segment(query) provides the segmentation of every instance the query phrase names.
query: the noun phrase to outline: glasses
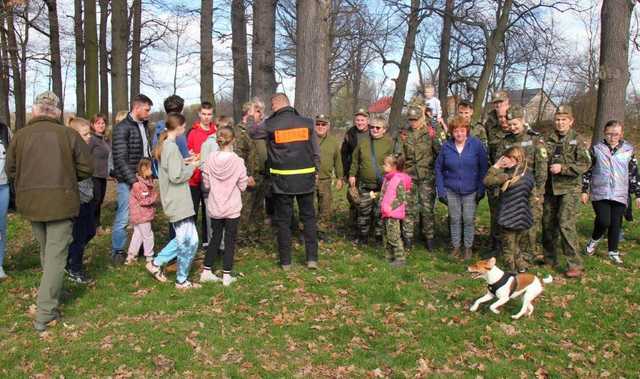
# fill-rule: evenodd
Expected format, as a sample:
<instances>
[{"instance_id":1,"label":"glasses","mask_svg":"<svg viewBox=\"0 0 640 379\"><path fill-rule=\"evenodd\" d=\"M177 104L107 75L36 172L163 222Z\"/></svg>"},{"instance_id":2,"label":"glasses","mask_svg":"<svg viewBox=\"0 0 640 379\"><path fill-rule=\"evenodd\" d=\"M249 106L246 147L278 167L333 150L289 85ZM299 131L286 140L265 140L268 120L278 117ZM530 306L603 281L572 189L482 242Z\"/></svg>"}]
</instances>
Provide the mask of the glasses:
<instances>
[{"instance_id":1,"label":"glasses","mask_svg":"<svg viewBox=\"0 0 640 379\"><path fill-rule=\"evenodd\" d=\"M329 124L321 122L318 122L314 125L319 126L326 126Z\"/></svg>"},{"instance_id":2,"label":"glasses","mask_svg":"<svg viewBox=\"0 0 640 379\"><path fill-rule=\"evenodd\" d=\"M618 137L622 134L620 133L604 133L606 137Z\"/></svg>"},{"instance_id":3,"label":"glasses","mask_svg":"<svg viewBox=\"0 0 640 379\"><path fill-rule=\"evenodd\" d=\"M379 126L369 126L370 129L377 130L384 129L383 127Z\"/></svg>"}]
</instances>

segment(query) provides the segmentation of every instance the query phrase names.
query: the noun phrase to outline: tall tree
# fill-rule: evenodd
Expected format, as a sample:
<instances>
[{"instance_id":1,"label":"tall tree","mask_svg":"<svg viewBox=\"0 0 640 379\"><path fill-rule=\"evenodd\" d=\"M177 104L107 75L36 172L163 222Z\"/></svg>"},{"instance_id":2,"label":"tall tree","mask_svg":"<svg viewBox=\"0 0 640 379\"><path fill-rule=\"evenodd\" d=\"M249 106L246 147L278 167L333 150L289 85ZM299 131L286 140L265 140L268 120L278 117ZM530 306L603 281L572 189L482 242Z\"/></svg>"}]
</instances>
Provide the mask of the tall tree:
<instances>
[{"instance_id":1,"label":"tall tree","mask_svg":"<svg viewBox=\"0 0 640 379\"><path fill-rule=\"evenodd\" d=\"M98 74L99 70L98 51L97 21L96 18L96 0L84 0L84 29L85 65L86 111L86 116L91 117L99 111L99 89Z\"/></svg>"},{"instance_id":2,"label":"tall tree","mask_svg":"<svg viewBox=\"0 0 640 379\"><path fill-rule=\"evenodd\" d=\"M109 0L99 0L100 10L99 46L99 56L100 96L100 112L108 117L109 111L109 73L108 68L109 54L107 46L107 35L109 11Z\"/></svg>"},{"instance_id":3,"label":"tall tree","mask_svg":"<svg viewBox=\"0 0 640 379\"><path fill-rule=\"evenodd\" d=\"M15 18L16 8L15 4L7 4L5 2L7 34L7 43L11 65L13 92L15 111L15 128L20 129L26 125L26 83L25 79L26 73L26 53L26 43L29 37L28 33L29 27L25 28L25 34L22 40L22 45L18 47L17 36L19 33L16 29ZM24 11L25 15L28 11L28 4Z\"/></svg>"},{"instance_id":4,"label":"tall tree","mask_svg":"<svg viewBox=\"0 0 640 379\"><path fill-rule=\"evenodd\" d=\"M443 24L441 36L440 47L438 86L438 98L445 104L442 108L444 118L446 119L448 110L446 104L448 92L449 76L449 56L451 41L451 31L453 22L454 0L446 0L445 11L443 19Z\"/></svg>"},{"instance_id":5,"label":"tall tree","mask_svg":"<svg viewBox=\"0 0 640 379\"><path fill-rule=\"evenodd\" d=\"M57 0L46 0L45 2L47 6L49 25L49 41L51 66L52 88L54 93L60 98L60 109L64 110L64 92L63 88L61 64L60 41L59 23L57 9Z\"/></svg>"},{"instance_id":6,"label":"tall tree","mask_svg":"<svg viewBox=\"0 0 640 379\"><path fill-rule=\"evenodd\" d=\"M202 102L208 101L206 102L214 103L213 79L213 43L212 39L213 23L213 0L202 0L201 5L200 41L201 45L200 64L200 97Z\"/></svg>"},{"instance_id":7,"label":"tall tree","mask_svg":"<svg viewBox=\"0 0 640 379\"><path fill-rule=\"evenodd\" d=\"M132 7L132 24L131 33L132 37L131 46L131 57L130 98L131 100L140 93L141 71L141 57L142 53L141 48L142 9L142 4L141 0L133 0Z\"/></svg>"},{"instance_id":8,"label":"tall tree","mask_svg":"<svg viewBox=\"0 0 640 379\"><path fill-rule=\"evenodd\" d=\"M3 6L0 12L0 121L10 126L11 121L10 116L9 98L10 96L10 84L9 80L10 76L8 44L6 36L5 19L5 13L6 11Z\"/></svg>"},{"instance_id":9,"label":"tall tree","mask_svg":"<svg viewBox=\"0 0 640 379\"><path fill-rule=\"evenodd\" d=\"M260 98L265 102L267 114L270 109L269 97L274 93L277 87L275 77L275 25L276 21L275 16L278 0L255 0L253 3L253 30L252 53L251 94Z\"/></svg>"},{"instance_id":10,"label":"tall tree","mask_svg":"<svg viewBox=\"0 0 640 379\"><path fill-rule=\"evenodd\" d=\"M127 24L127 0L111 0L111 7L112 11L111 18L111 37L112 41L111 60L111 75L112 97L112 112L114 118L118 111L128 110L128 92L127 61L128 39L128 28L122 26Z\"/></svg>"},{"instance_id":11,"label":"tall tree","mask_svg":"<svg viewBox=\"0 0 640 379\"><path fill-rule=\"evenodd\" d=\"M635 2L629 1L608 1L602 2L601 17L601 39L600 62L600 71L598 91L598 98L595 128L592 143L602 140L604 124L610 119L624 120L626 101L626 92L630 77L628 60L630 37L630 23L632 12Z\"/></svg>"},{"instance_id":12,"label":"tall tree","mask_svg":"<svg viewBox=\"0 0 640 379\"><path fill-rule=\"evenodd\" d=\"M296 7L296 14L304 17L304 22L296 22L296 70L295 103L296 109L303 115L311 117L321 113L330 114L329 75L329 52L330 48L329 29L329 21L331 9L331 0L310 0L308 1L298 1Z\"/></svg>"},{"instance_id":13,"label":"tall tree","mask_svg":"<svg viewBox=\"0 0 640 379\"><path fill-rule=\"evenodd\" d=\"M76 85L75 84L76 98L76 114L80 117L85 117L85 56L84 45L83 22L83 7L82 0L74 0L74 29L75 51Z\"/></svg>"},{"instance_id":14,"label":"tall tree","mask_svg":"<svg viewBox=\"0 0 640 379\"><path fill-rule=\"evenodd\" d=\"M249 98L250 90L248 64L247 47L246 11L244 0L232 0L231 5L232 48L233 70L233 113L236 120L240 120L242 113L242 106Z\"/></svg>"}]
</instances>

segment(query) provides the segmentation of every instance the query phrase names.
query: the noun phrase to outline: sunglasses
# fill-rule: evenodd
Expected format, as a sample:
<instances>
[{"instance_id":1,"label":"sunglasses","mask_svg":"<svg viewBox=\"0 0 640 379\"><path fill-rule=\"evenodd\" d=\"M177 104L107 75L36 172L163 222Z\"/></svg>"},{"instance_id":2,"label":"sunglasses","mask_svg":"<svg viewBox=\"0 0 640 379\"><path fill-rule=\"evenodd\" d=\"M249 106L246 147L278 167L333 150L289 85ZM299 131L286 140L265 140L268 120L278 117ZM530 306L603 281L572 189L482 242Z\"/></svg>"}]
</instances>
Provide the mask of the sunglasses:
<instances>
[{"instance_id":1,"label":"sunglasses","mask_svg":"<svg viewBox=\"0 0 640 379\"><path fill-rule=\"evenodd\" d=\"M376 130L385 129L381 126L373 126L369 125L369 128L372 129Z\"/></svg>"},{"instance_id":2,"label":"sunglasses","mask_svg":"<svg viewBox=\"0 0 640 379\"><path fill-rule=\"evenodd\" d=\"M316 122L316 124L314 125L319 126L327 126L328 124L329 123L320 122Z\"/></svg>"}]
</instances>

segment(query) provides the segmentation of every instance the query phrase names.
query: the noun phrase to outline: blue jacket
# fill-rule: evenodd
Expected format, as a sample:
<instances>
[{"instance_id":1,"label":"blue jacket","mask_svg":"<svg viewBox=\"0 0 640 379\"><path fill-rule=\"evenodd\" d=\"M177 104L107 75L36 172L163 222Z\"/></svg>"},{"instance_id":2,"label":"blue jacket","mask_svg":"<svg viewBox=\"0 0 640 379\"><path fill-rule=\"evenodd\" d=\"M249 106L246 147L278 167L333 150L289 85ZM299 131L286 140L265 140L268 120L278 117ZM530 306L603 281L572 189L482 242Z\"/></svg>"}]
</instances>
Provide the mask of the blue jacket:
<instances>
[{"instance_id":1,"label":"blue jacket","mask_svg":"<svg viewBox=\"0 0 640 379\"><path fill-rule=\"evenodd\" d=\"M469 137L466 142L461 154L459 154L456 148L455 143L452 139L447 140L442 147L435 164L436 181L436 185L439 197L446 197L447 191L452 191L457 194L462 195L467 195L473 193L484 195L484 188L483 181L488 169L487 153L481 141L474 137Z\"/></svg>"},{"instance_id":2,"label":"blue jacket","mask_svg":"<svg viewBox=\"0 0 640 379\"><path fill-rule=\"evenodd\" d=\"M189 150L187 146L187 142L186 133L176 138L176 143L183 158L186 158L190 156ZM154 134L152 138L152 149L154 149L157 143L161 133L166 130L166 125L164 120L161 120L156 123L155 130ZM157 160L153 159L152 170L154 177L158 178L158 168L159 166Z\"/></svg>"}]
</instances>

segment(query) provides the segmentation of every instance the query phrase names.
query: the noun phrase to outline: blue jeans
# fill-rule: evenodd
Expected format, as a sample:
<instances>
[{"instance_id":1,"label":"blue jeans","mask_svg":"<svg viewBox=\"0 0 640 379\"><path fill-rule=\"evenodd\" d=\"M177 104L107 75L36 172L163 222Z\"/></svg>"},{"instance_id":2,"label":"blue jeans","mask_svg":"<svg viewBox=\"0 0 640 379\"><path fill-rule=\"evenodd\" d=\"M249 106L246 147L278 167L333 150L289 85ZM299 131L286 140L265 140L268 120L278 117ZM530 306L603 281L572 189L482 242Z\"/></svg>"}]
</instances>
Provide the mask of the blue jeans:
<instances>
[{"instance_id":1,"label":"blue jeans","mask_svg":"<svg viewBox=\"0 0 640 379\"><path fill-rule=\"evenodd\" d=\"M8 184L3 184L5 185L0 185L0 267L2 267L5 254L7 233L7 214L10 197L10 190Z\"/></svg>"},{"instance_id":2,"label":"blue jeans","mask_svg":"<svg viewBox=\"0 0 640 379\"><path fill-rule=\"evenodd\" d=\"M472 193L467 195L462 195L454 193L448 189L447 194L448 209L450 222L450 227L451 241L454 248L460 248L464 229L464 246L469 249L473 246L475 230L475 213L477 204L476 201L476 193Z\"/></svg>"},{"instance_id":3,"label":"blue jeans","mask_svg":"<svg viewBox=\"0 0 640 379\"><path fill-rule=\"evenodd\" d=\"M190 269L192 261L197 251L198 245L198 235L194 220L191 217L171 224L175 228L176 237L169 242L158 254L152 263L157 266L164 266L176 257L177 259L177 269L176 282L181 283L188 279Z\"/></svg>"},{"instance_id":4,"label":"blue jeans","mask_svg":"<svg viewBox=\"0 0 640 379\"><path fill-rule=\"evenodd\" d=\"M127 233L126 228L128 224L129 212L129 202L130 186L124 182L117 182L117 208L112 229L112 254L123 253L127 239Z\"/></svg>"}]
</instances>

